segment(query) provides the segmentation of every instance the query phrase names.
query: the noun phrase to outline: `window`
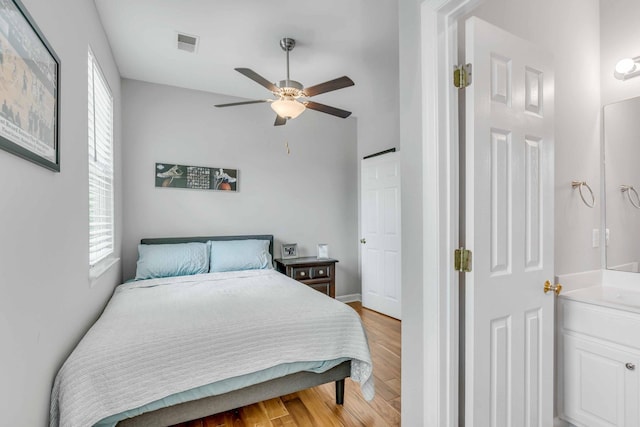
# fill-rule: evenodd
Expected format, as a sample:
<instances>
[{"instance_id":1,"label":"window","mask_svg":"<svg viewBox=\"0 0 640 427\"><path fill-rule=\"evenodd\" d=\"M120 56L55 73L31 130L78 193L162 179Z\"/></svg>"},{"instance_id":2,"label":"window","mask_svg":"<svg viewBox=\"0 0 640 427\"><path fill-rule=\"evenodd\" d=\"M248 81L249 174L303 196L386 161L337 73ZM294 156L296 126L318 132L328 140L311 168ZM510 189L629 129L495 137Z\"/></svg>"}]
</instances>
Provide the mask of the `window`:
<instances>
[{"instance_id":1,"label":"window","mask_svg":"<svg viewBox=\"0 0 640 427\"><path fill-rule=\"evenodd\" d=\"M89 49L88 60L88 147L89 179L89 260L91 268L114 252L114 209L113 166L113 97L94 55Z\"/></svg>"}]
</instances>

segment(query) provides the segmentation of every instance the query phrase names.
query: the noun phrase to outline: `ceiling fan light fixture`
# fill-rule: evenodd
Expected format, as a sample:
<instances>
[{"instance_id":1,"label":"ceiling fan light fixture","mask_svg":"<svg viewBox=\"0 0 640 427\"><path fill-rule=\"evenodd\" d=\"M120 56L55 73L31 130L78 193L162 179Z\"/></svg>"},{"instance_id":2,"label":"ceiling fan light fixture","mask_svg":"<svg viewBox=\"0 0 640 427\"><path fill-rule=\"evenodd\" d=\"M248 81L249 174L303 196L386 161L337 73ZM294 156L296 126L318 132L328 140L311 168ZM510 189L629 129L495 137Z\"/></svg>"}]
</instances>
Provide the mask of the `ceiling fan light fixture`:
<instances>
[{"instance_id":1,"label":"ceiling fan light fixture","mask_svg":"<svg viewBox=\"0 0 640 427\"><path fill-rule=\"evenodd\" d=\"M283 97L271 103L271 107L277 114L279 116L288 120L293 119L297 117L306 109L305 105L299 102L292 98L288 97Z\"/></svg>"}]
</instances>

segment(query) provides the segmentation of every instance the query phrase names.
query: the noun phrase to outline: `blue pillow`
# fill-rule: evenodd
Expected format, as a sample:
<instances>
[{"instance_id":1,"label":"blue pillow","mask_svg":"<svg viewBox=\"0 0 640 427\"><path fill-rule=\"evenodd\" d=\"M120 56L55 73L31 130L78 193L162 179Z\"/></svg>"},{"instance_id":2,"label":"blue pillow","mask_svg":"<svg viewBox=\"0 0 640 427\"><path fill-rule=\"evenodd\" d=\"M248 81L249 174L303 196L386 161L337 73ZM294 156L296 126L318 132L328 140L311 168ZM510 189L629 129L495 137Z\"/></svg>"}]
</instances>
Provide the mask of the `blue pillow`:
<instances>
[{"instance_id":1,"label":"blue pillow","mask_svg":"<svg viewBox=\"0 0 640 427\"><path fill-rule=\"evenodd\" d=\"M204 243L193 242L191 243L169 244L156 244L150 245L142 244L138 245L139 257L137 263L137 267L135 280L139 280L164 277L169 277L207 273L209 269L209 262L208 245Z\"/></svg>"},{"instance_id":2,"label":"blue pillow","mask_svg":"<svg viewBox=\"0 0 640 427\"><path fill-rule=\"evenodd\" d=\"M272 260L269 251L269 240L264 240L247 239L249 240L209 241L210 251L210 272L216 272L262 269L273 269Z\"/></svg>"}]
</instances>

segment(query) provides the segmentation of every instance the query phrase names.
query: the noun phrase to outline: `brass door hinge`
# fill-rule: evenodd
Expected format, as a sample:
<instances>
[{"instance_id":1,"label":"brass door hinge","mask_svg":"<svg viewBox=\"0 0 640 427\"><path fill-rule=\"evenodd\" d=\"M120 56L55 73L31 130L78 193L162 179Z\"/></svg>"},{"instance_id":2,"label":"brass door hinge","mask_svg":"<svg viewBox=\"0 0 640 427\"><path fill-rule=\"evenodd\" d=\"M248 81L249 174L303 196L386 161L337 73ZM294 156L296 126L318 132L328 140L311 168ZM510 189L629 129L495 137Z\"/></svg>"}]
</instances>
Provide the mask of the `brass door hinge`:
<instances>
[{"instance_id":1,"label":"brass door hinge","mask_svg":"<svg viewBox=\"0 0 640 427\"><path fill-rule=\"evenodd\" d=\"M464 272L472 272L472 252L462 247L455 250L454 257L454 267L455 271Z\"/></svg>"},{"instance_id":2,"label":"brass door hinge","mask_svg":"<svg viewBox=\"0 0 640 427\"><path fill-rule=\"evenodd\" d=\"M463 89L470 85L472 81L472 64L467 64L465 65L460 65L454 66L453 81L455 87L459 89Z\"/></svg>"}]
</instances>

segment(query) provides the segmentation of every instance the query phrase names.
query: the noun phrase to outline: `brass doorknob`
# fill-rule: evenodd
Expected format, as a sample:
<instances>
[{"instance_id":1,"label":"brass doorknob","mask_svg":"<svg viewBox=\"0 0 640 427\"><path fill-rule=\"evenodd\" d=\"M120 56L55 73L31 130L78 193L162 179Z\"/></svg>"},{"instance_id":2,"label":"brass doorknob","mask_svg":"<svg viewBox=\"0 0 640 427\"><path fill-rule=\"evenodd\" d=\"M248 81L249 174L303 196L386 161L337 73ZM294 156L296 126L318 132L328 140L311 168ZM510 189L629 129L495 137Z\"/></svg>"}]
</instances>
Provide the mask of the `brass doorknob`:
<instances>
[{"instance_id":1,"label":"brass doorknob","mask_svg":"<svg viewBox=\"0 0 640 427\"><path fill-rule=\"evenodd\" d=\"M544 285L544 292L545 294L549 292L549 291L553 291L556 295L560 294L562 290L562 286L561 284L557 284L554 286L547 280Z\"/></svg>"},{"instance_id":2,"label":"brass doorknob","mask_svg":"<svg viewBox=\"0 0 640 427\"><path fill-rule=\"evenodd\" d=\"M360 243L365 244L366 244L366 240L365 238L361 238L360 241Z\"/></svg>"}]
</instances>

